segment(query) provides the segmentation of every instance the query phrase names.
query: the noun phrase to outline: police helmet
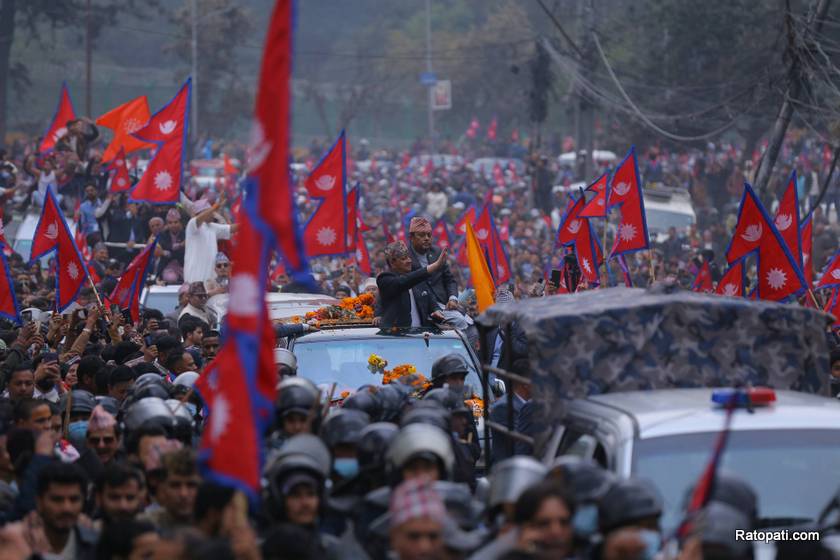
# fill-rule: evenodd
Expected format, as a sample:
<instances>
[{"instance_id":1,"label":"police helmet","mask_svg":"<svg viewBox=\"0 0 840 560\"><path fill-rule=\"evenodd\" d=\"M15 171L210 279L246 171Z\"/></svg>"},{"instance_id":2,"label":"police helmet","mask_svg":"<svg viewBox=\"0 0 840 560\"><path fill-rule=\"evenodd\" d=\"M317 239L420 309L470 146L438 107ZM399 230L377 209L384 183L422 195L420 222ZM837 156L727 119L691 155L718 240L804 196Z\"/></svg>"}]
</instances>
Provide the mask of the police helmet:
<instances>
[{"instance_id":1,"label":"police helmet","mask_svg":"<svg viewBox=\"0 0 840 560\"><path fill-rule=\"evenodd\" d=\"M423 400L436 402L454 414L458 413L471 415L472 411L468 408L464 402L463 396L460 392L447 388L436 388L431 390L425 395Z\"/></svg>"},{"instance_id":2,"label":"police helmet","mask_svg":"<svg viewBox=\"0 0 840 560\"><path fill-rule=\"evenodd\" d=\"M562 482L564 486L570 489L575 503L581 503L597 501L603 496L616 481L615 475L599 466L598 464L591 460L569 455L557 457L551 468L551 474Z\"/></svg>"},{"instance_id":3,"label":"police helmet","mask_svg":"<svg viewBox=\"0 0 840 560\"><path fill-rule=\"evenodd\" d=\"M431 377L433 382L444 379L448 376L458 374L467 374L469 371L469 367L462 355L455 353L450 353L439 358L432 364Z\"/></svg>"},{"instance_id":4,"label":"police helmet","mask_svg":"<svg viewBox=\"0 0 840 560\"><path fill-rule=\"evenodd\" d=\"M388 422L397 422L405 407L410 401L410 394L412 389L408 386L397 383L392 383L382 387L376 392L376 397L379 407L379 421Z\"/></svg>"},{"instance_id":5,"label":"police helmet","mask_svg":"<svg viewBox=\"0 0 840 560\"><path fill-rule=\"evenodd\" d=\"M401 429L391 442L386 453L386 463L392 473L396 474L413 458L423 456L437 460L442 468L442 473L445 478L451 478L454 465L454 452L452 448L451 438L446 432L435 426L426 424L409 424Z\"/></svg>"},{"instance_id":6,"label":"police helmet","mask_svg":"<svg viewBox=\"0 0 840 560\"><path fill-rule=\"evenodd\" d=\"M662 501L658 492L648 481L631 478L617 481L610 488L601 498L598 505L599 526L604 533L626 526L647 518L655 518L661 516L663 508Z\"/></svg>"},{"instance_id":7,"label":"police helmet","mask_svg":"<svg viewBox=\"0 0 840 560\"><path fill-rule=\"evenodd\" d=\"M70 415L81 414L85 414L89 415L93 410L97 403L96 399L93 394L85 390L76 389L62 395L60 402L60 408L63 415L66 412L68 397L70 401Z\"/></svg>"},{"instance_id":8,"label":"police helmet","mask_svg":"<svg viewBox=\"0 0 840 560\"><path fill-rule=\"evenodd\" d=\"M278 386L278 397L276 403L277 414L279 419L292 412L296 412L308 415L313 407L317 405L319 399L320 393L318 389L310 380L300 377L292 377L284 378Z\"/></svg>"},{"instance_id":9,"label":"police helmet","mask_svg":"<svg viewBox=\"0 0 840 560\"><path fill-rule=\"evenodd\" d=\"M749 518L750 522L749 527L753 527L758 519L758 498L752 487L742 478L732 473L722 469L716 475L710 499L733 507ZM685 500L686 506L693 492L693 488L686 493Z\"/></svg>"},{"instance_id":10,"label":"police helmet","mask_svg":"<svg viewBox=\"0 0 840 560\"><path fill-rule=\"evenodd\" d=\"M370 470L380 467L384 467L386 448L400 430L395 424L386 422L375 422L365 427L360 433L359 441L357 445L357 456L360 468L364 470Z\"/></svg>"},{"instance_id":11,"label":"police helmet","mask_svg":"<svg viewBox=\"0 0 840 560\"><path fill-rule=\"evenodd\" d=\"M379 403L375 395L367 389L362 389L347 397L344 401L342 406L346 409L352 409L359 410L366 413L371 418L378 418L379 414Z\"/></svg>"},{"instance_id":12,"label":"police helmet","mask_svg":"<svg viewBox=\"0 0 840 560\"><path fill-rule=\"evenodd\" d=\"M490 489L488 501L488 506L492 509L507 503L515 503L525 490L543 480L548 470L546 466L531 456L519 455L501 461L493 465L490 476Z\"/></svg>"},{"instance_id":13,"label":"police helmet","mask_svg":"<svg viewBox=\"0 0 840 560\"><path fill-rule=\"evenodd\" d=\"M149 373L145 373L137 377L135 381L134 387L136 389L150 383L161 385L165 384L164 383L164 377L158 373Z\"/></svg>"},{"instance_id":14,"label":"police helmet","mask_svg":"<svg viewBox=\"0 0 840 560\"><path fill-rule=\"evenodd\" d=\"M116 418L119 414L120 410L120 402L116 398L109 396L103 396L96 396L95 399L97 404L102 406L104 410Z\"/></svg>"},{"instance_id":15,"label":"police helmet","mask_svg":"<svg viewBox=\"0 0 840 560\"><path fill-rule=\"evenodd\" d=\"M400 421L400 426L404 427L411 424L426 424L435 426L446 432L450 432L450 412L445 408L435 403L429 403L422 406L415 406L404 413Z\"/></svg>"},{"instance_id":16,"label":"police helmet","mask_svg":"<svg viewBox=\"0 0 840 560\"><path fill-rule=\"evenodd\" d=\"M284 491L284 485L295 473L304 474L321 486L329 475L331 462L330 453L322 441L316 436L309 434L299 434L286 441L266 469L264 477L267 481L267 489L269 496L269 509L275 514L279 514L282 510Z\"/></svg>"},{"instance_id":17,"label":"police helmet","mask_svg":"<svg viewBox=\"0 0 840 560\"><path fill-rule=\"evenodd\" d=\"M199 377L199 373L192 371L188 371L180 374L174 379L173 384L175 386L184 386L190 388L192 388Z\"/></svg>"},{"instance_id":18,"label":"police helmet","mask_svg":"<svg viewBox=\"0 0 840 560\"><path fill-rule=\"evenodd\" d=\"M321 437L330 450L341 444L357 444L360 438L361 431L370 424L370 420L367 414L359 410L349 409L339 409L334 411L326 418L321 429Z\"/></svg>"},{"instance_id":19,"label":"police helmet","mask_svg":"<svg viewBox=\"0 0 840 560\"><path fill-rule=\"evenodd\" d=\"M162 427L169 433L173 433L176 427L176 421L175 416L170 408L162 398L154 397L146 397L132 403L126 410L123 420L126 431L132 431L138 429L142 426L150 424L154 424Z\"/></svg>"},{"instance_id":20,"label":"police helmet","mask_svg":"<svg viewBox=\"0 0 840 560\"><path fill-rule=\"evenodd\" d=\"M275 364L279 366L284 366L291 370L293 373L297 373L297 359L293 352L285 348L275 348Z\"/></svg>"}]
</instances>

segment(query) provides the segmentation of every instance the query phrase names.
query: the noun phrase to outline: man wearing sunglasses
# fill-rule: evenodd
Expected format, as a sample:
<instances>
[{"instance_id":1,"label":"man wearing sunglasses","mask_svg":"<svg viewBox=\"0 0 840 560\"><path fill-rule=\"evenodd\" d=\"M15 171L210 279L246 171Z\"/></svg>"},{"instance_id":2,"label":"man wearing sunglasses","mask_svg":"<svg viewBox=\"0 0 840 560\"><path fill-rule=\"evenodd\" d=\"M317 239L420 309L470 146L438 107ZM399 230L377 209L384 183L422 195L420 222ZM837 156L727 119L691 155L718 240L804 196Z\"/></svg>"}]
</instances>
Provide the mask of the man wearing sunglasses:
<instances>
[{"instance_id":1,"label":"man wearing sunglasses","mask_svg":"<svg viewBox=\"0 0 840 560\"><path fill-rule=\"evenodd\" d=\"M203 282L199 281L190 284L188 295L188 303L181 312L179 316L178 323L180 329L189 319L198 320L207 325L207 331L212 326L217 324L218 320L213 311L206 305L208 298L208 294Z\"/></svg>"},{"instance_id":2,"label":"man wearing sunglasses","mask_svg":"<svg viewBox=\"0 0 840 560\"><path fill-rule=\"evenodd\" d=\"M205 282L205 286L209 297L228 292L231 268L231 263L228 257L224 253L220 252L216 254L215 263L215 277L210 279Z\"/></svg>"}]
</instances>

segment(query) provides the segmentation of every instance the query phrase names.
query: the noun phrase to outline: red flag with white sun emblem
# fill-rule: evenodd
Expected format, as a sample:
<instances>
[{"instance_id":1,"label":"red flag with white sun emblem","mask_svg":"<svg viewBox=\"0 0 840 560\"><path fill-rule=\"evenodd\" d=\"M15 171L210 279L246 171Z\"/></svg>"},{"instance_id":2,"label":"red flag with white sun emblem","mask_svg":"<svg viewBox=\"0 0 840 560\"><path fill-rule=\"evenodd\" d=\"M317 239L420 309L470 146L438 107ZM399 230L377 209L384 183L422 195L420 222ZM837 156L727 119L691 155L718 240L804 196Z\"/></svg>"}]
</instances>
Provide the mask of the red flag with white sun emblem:
<instances>
[{"instance_id":1,"label":"red flag with white sun emblem","mask_svg":"<svg viewBox=\"0 0 840 560\"><path fill-rule=\"evenodd\" d=\"M143 175L131 192L130 197L131 202L145 202L153 204L174 204L179 201L183 174L183 163L187 136L191 86L189 78L170 103L153 115L145 126L132 135L140 140L156 144L158 148Z\"/></svg>"},{"instance_id":2,"label":"red flag with white sun emblem","mask_svg":"<svg viewBox=\"0 0 840 560\"><path fill-rule=\"evenodd\" d=\"M782 236L788 248L795 258L799 260L800 267L802 267L802 253L800 237L800 228L798 199L796 185L796 172L793 171L786 190L781 200L774 219L774 223L779 232Z\"/></svg>"},{"instance_id":3,"label":"red flag with white sun emblem","mask_svg":"<svg viewBox=\"0 0 840 560\"><path fill-rule=\"evenodd\" d=\"M334 145L313 170L306 181L306 187L311 198L318 201L318 206L304 227L303 237L305 252L308 256L339 255L347 252L347 214L345 190L346 182L346 146L345 133L343 130Z\"/></svg>"},{"instance_id":4,"label":"red flag with white sun emblem","mask_svg":"<svg viewBox=\"0 0 840 560\"><path fill-rule=\"evenodd\" d=\"M704 262L701 267L691 287L692 291L699 292L709 292L713 291L713 284L710 267L708 262Z\"/></svg>"},{"instance_id":5,"label":"red flag with white sun emblem","mask_svg":"<svg viewBox=\"0 0 840 560\"><path fill-rule=\"evenodd\" d=\"M837 251L823 271L815 289L833 288L840 287L840 251Z\"/></svg>"},{"instance_id":6,"label":"red flag with white sun emblem","mask_svg":"<svg viewBox=\"0 0 840 560\"><path fill-rule=\"evenodd\" d=\"M620 208L621 219L616 231L616 235L610 257L649 248L649 240L646 221L643 197L634 147L631 147L630 152L614 172L610 186L607 205L611 208L616 206Z\"/></svg>"},{"instance_id":7,"label":"red flag with white sun emblem","mask_svg":"<svg viewBox=\"0 0 840 560\"><path fill-rule=\"evenodd\" d=\"M67 133L67 122L76 118L72 103L66 83L63 83L60 94L59 102L52 120L44 135L41 143L39 147L39 152L45 152L53 149L58 140Z\"/></svg>"},{"instance_id":8,"label":"red flag with white sun emblem","mask_svg":"<svg viewBox=\"0 0 840 560\"><path fill-rule=\"evenodd\" d=\"M556 239L557 244L563 246L573 246L578 265L581 271L590 285L598 285L600 280L598 268L603 260L601 249L597 242L588 219L580 215L586 204L583 194L577 199L570 197L569 203L559 226Z\"/></svg>"},{"instance_id":9,"label":"red flag with white sun emblem","mask_svg":"<svg viewBox=\"0 0 840 560\"><path fill-rule=\"evenodd\" d=\"M110 193L118 193L130 190L132 185L130 179L124 151L121 147L116 157L106 169L106 171L114 171L109 187Z\"/></svg>"},{"instance_id":10,"label":"red flag with white sun emblem","mask_svg":"<svg viewBox=\"0 0 840 560\"><path fill-rule=\"evenodd\" d=\"M608 177L605 173L585 190L594 192L595 196L583 207L579 215L580 217L589 218L595 217L602 218L607 217L607 183Z\"/></svg>"},{"instance_id":11,"label":"red flag with white sun emblem","mask_svg":"<svg viewBox=\"0 0 840 560\"><path fill-rule=\"evenodd\" d=\"M139 320L139 297L142 290L145 285L145 281L158 239L157 236L146 248L132 260L119 279L109 298L111 302L117 304L122 309L128 309L132 319L136 324Z\"/></svg>"},{"instance_id":12,"label":"red flag with white sun emblem","mask_svg":"<svg viewBox=\"0 0 840 560\"><path fill-rule=\"evenodd\" d=\"M745 272L743 264L743 260L738 261L728 269L718 283L715 289L716 294L734 297L743 297L745 294Z\"/></svg>"},{"instance_id":13,"label":"red flag with white sun emblem","mask_svg":"<svg viewBox=\"0 0 840 560\"><path fill-rule=\"evenodd\" d=\"M59 312L63 312L76 298L79 291L88 278L88 272L74 239L55 198L52 188L48 187L41 216L33 237L31 262L45 254L57 249L56 300L56 307Z\"/></svg>"}]
</instances>

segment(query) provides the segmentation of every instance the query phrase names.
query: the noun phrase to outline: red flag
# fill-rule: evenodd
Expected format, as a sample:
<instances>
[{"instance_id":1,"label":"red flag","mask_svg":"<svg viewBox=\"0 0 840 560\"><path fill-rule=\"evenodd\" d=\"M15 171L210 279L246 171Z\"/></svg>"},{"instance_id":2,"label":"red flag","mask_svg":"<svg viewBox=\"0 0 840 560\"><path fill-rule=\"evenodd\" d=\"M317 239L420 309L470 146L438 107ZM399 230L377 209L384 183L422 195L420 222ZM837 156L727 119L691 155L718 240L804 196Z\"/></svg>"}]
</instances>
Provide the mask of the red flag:
<instances>
[{"instance_id":1,"label":"red flag","mask_svg":"<svg viewBox=\"0 0 840 560\"><path fill-rule=\"evenodd\" d=\"M621 219L617 229L615 241L611 252L611 256L648 248L649 240L645 216L644 203L635 154L635 148L631 147L630 152L614 172L608 198L608 207L620 206Z\"/></svg>"},{"instance_id":2,"label":"red flag","mask_svg":"<svg viewBox=\"0 0 840 560\"><path fill-rule=\"evenodd\" d=\"M111 161L122 149L123 156L138 150L155 148L154 144L146 143L131 135L140 130L149 122L150 112L146 96L139 96L105 113L96 120L96 124L113 130L113 139L102 155L102 161Z\"/></svg>"},{"instance_id":3,"label":"red flag","mask_svg":"<svg viewBox=\"0 0 840 560\"><path fill-rule=\"evenodd\" d=\"M840 287L840 249L834 255L822 272L820 279L815 288L816 289L835 288Z\"/></svg>"},{"instance_id":4,"label":"red flag","mask_svg":"<svg viewBox=\"0 0 840 560\"><path fill-rule=\"evenodd\" d=\"M587 187L586 191L594 192L595 196L584 206L579 214L580 217L589 218L595 217L604 218L607 216L607 207L606 203L607 197L607 182L608 178L607 174L604 174L593 183Z\"/></svg>"},{"instance_id":5,"label":"red flag","mask_svg":"<svg viewBox=\"0 0 840 560\"><path fill-rule=\"evenodd\" d=\"M713 283L708 261L703 263L691 287L692 291L709 293L713 291Z\"/></svg>"},{"instance_id":6,"label":"red flag","mask_svg":"<svg viewBox=\"0 0 840 560\"><path fill-rule=\"evenodd\" d=\"M76 116L66 83L62 83L59 101L55 112L50 124L45 132L41 143L39 147L39 152L45 152L53 149L59 139L67 133L67 125L68 121L74 120Z\"/></svg>"},{"instance_id":7,"label":"red flag","mask_svg":"<svg viewBox=\"0 0 840 560\"><path fill-rule=\"evenodd\" d=\"M116 304L122 309L128 309L133 322L139 323L139 298L145 282L158 239L157 237L146 246L143 251L132 260L119 279L109 298L111 302Z\"/></svg>"},{"instance_id":8,"label":"red flag","mask_svg":"<svg viewBox=\"0 0 840 560\"><path fill-rule=\"evenodd\" d=\"M231 160L227 154L223 154L223 171L224 175L228 176L233 175L238 175L238 170L233 164Z\"/></svg>"},{"instance_id":9,"label":"red flag","mask_svg":"<svg viewBox=\"0 0 840 560\"><path fill-rule=\"evenodd\" d=\"M456 223L454 227L457 235L465 235L466 231L466 224L474 225L476 217L476 210L475 206L470 206Z\"/></svg>"},{"instance_id":10,"label":"red flag","mask_svg":"<svg viewBox=\"0 0 840 560\"><path fill-rule=\"evenodd\" d=\"M346 175L345 171L346 155L345 131L342 131L334 145L318 164L306 180L306 187L310 197L319 201L318 206L304 227L303 241L307 256L337 255L346 253L348 230L346 200Z\"/></svg>"},{"instance_id":11,"label":"red flag","mask_svg":"<svg viewBox=\"0 0 840 560\"><path fill-rule=\"evenodd\" d=\"M716 294L735 297L744 297L745 293L745 284L743 260L738 261L729 268L717 284L715 292Z\"/></svg>"},{"instance_id":12,"label":"red flag","mask_svg":"<svg viewBox=\"0 0 840 560\"><path fill-rule=\"evenodd\" d=\"M14 290L14 282L8 264L5 252L6 248L5 239L3 245L3 250L0 254L0 263L2 263L2 269L0 269L0 316L19 325L23 324L19 313L19 307Z\"/></svg>"},{"instance_id":13,"label":"red flag","mask_svg":"<svg viewBox=\"0 0 840 560\"><path fill-rule=\"evenodd\" d=\"M473 117L469 126L465 134L467 137L472 139L475 138L480 127L480 124L477 118Z\"/></svg>"},{"instance_id":14,"label":"red flag","mask_svg":"<svg viewBox=\"0 0 840 560\"><path fill-rule=\"evenodd\" d=\"M215 359L207 365L194 385L209 409L209 414L199 447L203 463L209 471L208 477L222 483L233 484L245 491L251 496L255 496L260 486L260 436L256 422L249 387L243 374L244 364L235 341L223 345Z\"/></svg>"},{"instance_id":15,"label":"red flag","mask_svg":"<svg viewBox=\"0 0 840 560\"><path fill-rule=\"evenodd\" d=\"M191 79L188 79L170 103L152 116L148 124L133 134L135 138L157 144L158 148L142 176L131 192L130 200L134 202L146 202L154 204L173 204L179 202L183 173L183 162L188 129L189 108L191 91Z\"/></svg>"},{"instance_id":16,"label":"red flag","mask_svg":"<svg viewBox=\"0 0 840 560\"><path fill-rule=\"evenodd\" d=\"M492 170L493 178L495 182L498 187L504 187L505 182L504 173L498 161L494 165Z\"/></svg>"},{"instance_id":17,"label":"red flag","mask_svg":"<svg viewBox=\"0 0 840 560\"><path fill-rule=\"evenodd\" d=\"M359 229L356 234L355 257L356 265L358 266L360 271L369 276L371 275L372 271L371 263L368 248L362 234L361 230Z\"/></svg>"},{"instance_id":18,"label":"red flag","mask_svg":"<svg viewBox=\"0 0 840 560\"><path fill-rule=\"evenodd\" d=\"M433 236L434 236L436 245L441 249L451 247L452 244L446 223L443 219L439 219L436 223L433 229Z\"/></svg>"},{"instance_id":19,"label":"red flag","mask_svg":"<svg viewBox=\"0 0 840 560\"><path fill-rule=\"evenodd\" d=\"M394 243L396 239L391 232L387 222L387 220L384 216L381 221L384 236L387 244Z\"/></svg>"},{"instance_id":20,"label":"red flag","mask_svg":"<svg viewBox=\"0 0 840 560\"><path fill-rule=\"evenodd\" d=\"M729 245L726 251L727 262L731 263L758 249L762 239L767 232L761 206L749 187L745 187L739 209L737 222Z\"/></svg>"},{"instance_id":21,"label":"red flag","mask_svg":"<svg viewBox=\"0 0 840 560\"><path fill-rule=\"evenodd\" d=\"M510 280L511 276L511 272L508 258L500 239L494 222L490 212L491 205L488 203L476 219L474 226L476 239L488 258L487 263L495 282L497 286Z\"/></svg>"},{"instance_id":22,"label":"red flag","mask_svg":"<svg viewBox=\"0 0 840 560\"><path fill-rule=\"evenodd\" d=\"M56 248L61 229L62 217L54 196L46 196L44 202L39 220L34 233L30 254L30 263L40 258L49 252ZM48 193L52 192L48 186Z\"/></svg>"},{"instance_id":23,"label":"red flag","mask_svg":"<svg viewBox=\"0 0 840 560\"><path fill-rule=\"evenodd\" d=\"M585 205L585 199L583 194L575 201L572 197L558 228L556 243L562 246L573 246L578 265L589 284L596 285L600 282L598 268L603 261L603 255L593 233L588 218L581 217L580 213Z\"/></svg>"},{"instance_id":24,"label":"red flag","mask_svg":"<svg viewBox=\"0 0 840 560\"><path fill-rule=\"evenodd\" d=\"M510 222L509 217L506 216L503 220L502 225L499 230L499 236L502 241L507 242L510 240L510 235L509 224Z\"/></svg>"},{"instance_id":25,"label":"red flag","mask_svg":"<svg viewBox=\"0 0 840 560\"><path fill-rule=\"evenodd\" d=\"M786 190L780 202L774 221L776 227L787 245L788 249L798 261L801 268L802 266L802 252L800 238L799 207L796 185L796 172L793 171Z\"/></svg>"},{"instance_id":26,"label":"red flag","mask_svg":"<svg viewBox=\"0 0 840 560\"><path fill-rule=\"evenodd\" d=\"M429 177L433 173L434 169L434 164L432 156L428 156L428 159L425 165L424 165L422 173L423 177Z\"/></svg>"},{"instance_id":27,"label":"red flag","mask_svg":"<svg viewBox=\"0 0 840 560\"><path fill-rule=\"evenodd\" d=\"M800 243L802 250L802 255L803 273L808 287L813 286L814 278L814 271L812 258L813 246L813 227L812 214L809 214L800 226Z\"/></svg>"},{"instance_id":28,"label":"red flag","mask_svg":"<svg viewBox=\"0 0 840 560\"><path fill-rule=\"evenodd\" d=\"M488 128L486 133L487 135L487 139L492 141L496 140L497 134L497 120L494 116Z\"/></svg>"},{"instance_id":29,"label":"red flag","mask_svg":"<svg viewBox=\"0 0 840 560\"><path fill-rule=\"evenodd\" d=\"M124 151L121 147L116 157L106 169L106 171L115 171L111 179L109 187L109 192L116 193L123 192L131 189L131 183Z\"/></svg>"},{"instance_id":30,"label":"red flag","mask_svg":"<svg viewBox=\"0 0 840 560\"><path fill-rule=\"evenodd\" d=\"M779 301L802 292L807 286L801 270L781 235L749 185L745 183L745 189L734 234L727 253L727 257L730 263L758 248L758 277L757 294L760 299Z\"/></svg>"}]
</instances>

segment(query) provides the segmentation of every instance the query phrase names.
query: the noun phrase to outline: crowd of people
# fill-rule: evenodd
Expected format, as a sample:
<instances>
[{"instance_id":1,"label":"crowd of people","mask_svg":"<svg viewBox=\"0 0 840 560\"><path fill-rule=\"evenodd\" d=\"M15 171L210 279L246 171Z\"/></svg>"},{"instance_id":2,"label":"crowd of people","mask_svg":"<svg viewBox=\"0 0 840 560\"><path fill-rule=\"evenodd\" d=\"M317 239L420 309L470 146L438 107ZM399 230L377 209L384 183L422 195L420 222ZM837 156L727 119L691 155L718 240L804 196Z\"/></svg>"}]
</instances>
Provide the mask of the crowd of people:
<instances>
[{"instance_id":1,"label":"crowd of people","mask_svg":"<svg viewBox=\"0 0 840 560\"><path fill-rule=\"evenodd\" d=\"M439 357L430 373L430 386L420 390L408 381L363 387L335 403L298 372L294 353L278 348L278 395L271 427L263 436L265 463L261 496L247 496L202 473L196 449L208 412L193 386L203 366L213 360L220 345L219 321L207 299L227 292L233 255L228 244L237 227L230 203L236 193L235 181L203 189L190 180L177 207L132 204L125 193L111 194L96 125L84 118L72 121L53 152L38 154L32 141L0 152L0 190L6 219L38 211L50 186L57 192L65 215L77 224L77 240L89 253L93 287L82 289L72 309L54 314L54 269L11 252L9 263L18 300L27 311L22 327L5 321L0 329L0 558L53 557L68 558L341 558L418 560L436 558L651 558L667 548L660 523L664 505L655 488L639 480L617 480L598 463L563 457L547 465L533 458L533 448L498 431L482 443L473 409L465 404L468 366L458 354ZM312 270L322 291L342 298L368 292L376 296L375 322L385 327L412 328L446 324L474 333L476 301L464 269L436 244L432 225L442 218L452 227L465 211L490 201L514 277L494 293L497 302L551 295L560 288L546 272L554 267L555 235L571 184L584 180L581 168L511 143L443 144L437 149L465 156L445 166L408 165L407 158L424 150L420 143L406 154L359 144L348 167L348 182L360 184L360 216L372 229L365 234L373 258L370 278L345 258L314 258ZM641 252L630 261L634 281L645 286L651 271L688 287L704 258L719 270L743 184L755 162L729 144L679 153L649 148L639 157L643 179L689 190L698 220L686 231L673 230L651 254ZM757 525L756 495L746 482L726 476L720 478L702 520L679 540L682 558L751 558L752 549L731 539L732 531ZM158 241L151 268L153 282L180 285L178 309L171 314L145 308L138 323L99 304L100 294L110 294L127 263L156 236ZM797 167L804 210L814 203L828 165L813 139L794 136L784 149L785 163ZM531 376L523 335L514 329L510 345L498 331L469 339L494 365L505 364L522 379ZM814 210L814 263L821 264L837 244L836 211ZM512 382L514 427L526 435L536 406L528 384ZM522 156L527 167L483 174L468 164L478 156ZM304 217L314 211L299 171L294 177L298 207ZM317 328L305 323L276 326L280 339ZM504 425L509 417L506 399L489 405L491 418ZM297 155L300 162L318 159L325 146L314 144ZM281 273L273 277L276 290L290 289L289 279ZM405 241L390 241L385 235L404 230ZM780 196L783 183L769 190Z\"/></svg>"}]
</instances>

